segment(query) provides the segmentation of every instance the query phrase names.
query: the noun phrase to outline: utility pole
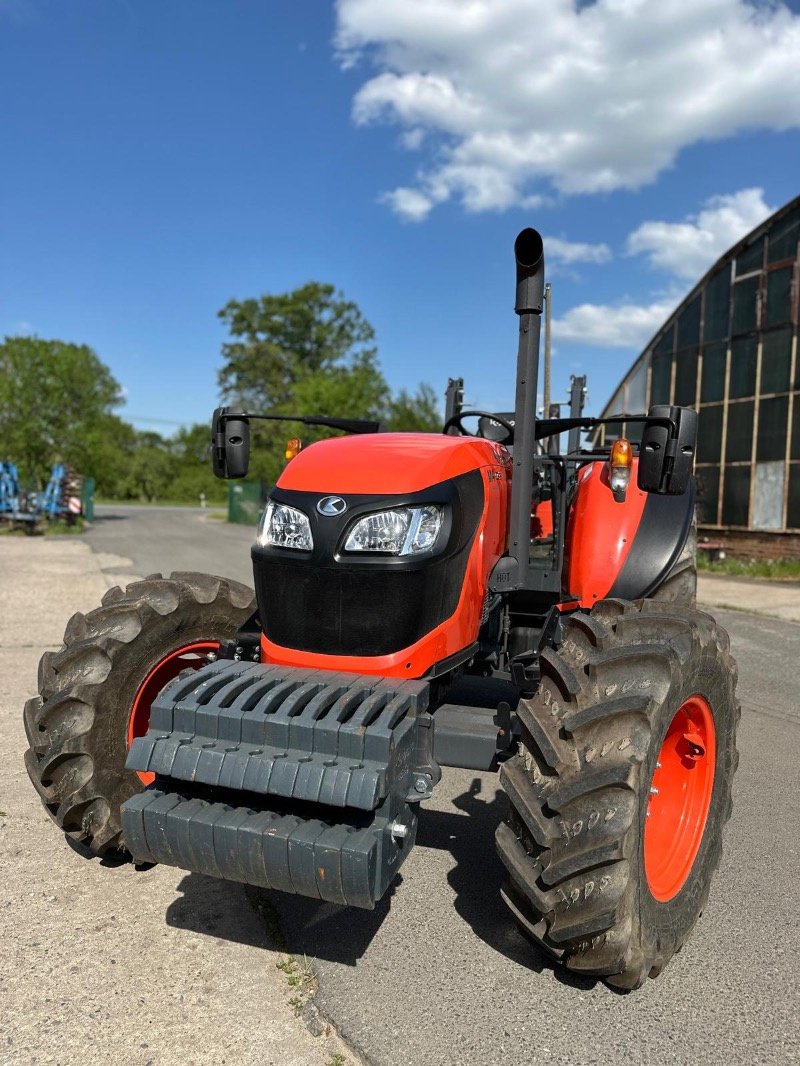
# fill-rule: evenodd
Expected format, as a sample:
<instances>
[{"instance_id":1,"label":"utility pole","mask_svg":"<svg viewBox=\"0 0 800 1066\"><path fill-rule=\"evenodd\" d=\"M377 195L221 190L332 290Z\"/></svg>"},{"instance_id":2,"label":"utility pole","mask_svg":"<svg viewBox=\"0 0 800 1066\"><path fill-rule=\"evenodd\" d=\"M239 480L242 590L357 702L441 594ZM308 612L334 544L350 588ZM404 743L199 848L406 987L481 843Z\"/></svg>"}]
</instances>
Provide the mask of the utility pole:
<instances>
[{"instance_id":1,"label":"utility pole","mask_svg":"<svg viewBox=\"0 0 800 1066\"><path fill-rule=\"evenodd\" d=\"M544 287L545 310L544 366L543 383L543 402L544 418L549 417L551 388L551 285L548 281Z\"/></svg>"}]
</instances>

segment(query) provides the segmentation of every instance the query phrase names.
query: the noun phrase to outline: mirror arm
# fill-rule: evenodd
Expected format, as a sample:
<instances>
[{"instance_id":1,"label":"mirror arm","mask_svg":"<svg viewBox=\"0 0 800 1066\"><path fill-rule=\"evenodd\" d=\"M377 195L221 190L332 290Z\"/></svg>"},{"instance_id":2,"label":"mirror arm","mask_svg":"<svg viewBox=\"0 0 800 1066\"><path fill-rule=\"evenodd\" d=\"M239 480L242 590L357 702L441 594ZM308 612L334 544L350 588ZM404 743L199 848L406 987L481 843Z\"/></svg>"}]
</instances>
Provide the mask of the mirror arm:
<instances>
[{"instance_id":1,"label":"mirror arm","mask_svg":"<svg viewBox=\"0 0 800 1066\"><path fill-rule=\"evenodd\" d=\"M220 416L220 424L224 425L225 421L232 419L295 422L311 426L322 426L328 428L337 429L350 433L380 433L383 425L378 421L354 419L329 418L322 416L279 415L257 414L227 408Z\"/></svg>"},{"instance_id":2,"label":"mirror arm","mask_svg":"<svg viewBox=\"0 0 800 1066\"><path fill-rule=\"evenodd\" d=\"M537 420L536 427L536 440L574 428L585 429L590 429L602 424L614 424L622 422L633 422L665 427L669 430L671 438L677 435L677 423L670 417L620 414L604 418L589 417L556 419L547 419Z\"/></svg>"}]
</instances>

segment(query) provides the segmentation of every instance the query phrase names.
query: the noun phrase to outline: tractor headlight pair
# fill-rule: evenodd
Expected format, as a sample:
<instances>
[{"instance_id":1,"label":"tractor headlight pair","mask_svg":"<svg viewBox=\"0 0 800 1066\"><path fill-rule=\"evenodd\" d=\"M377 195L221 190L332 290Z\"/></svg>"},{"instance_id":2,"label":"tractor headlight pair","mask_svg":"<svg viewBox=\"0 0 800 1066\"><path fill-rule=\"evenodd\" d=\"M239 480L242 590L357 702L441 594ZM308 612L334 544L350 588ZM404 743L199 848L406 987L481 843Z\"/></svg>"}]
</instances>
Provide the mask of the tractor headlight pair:
<instances>
[{"instance_id":1,"label":"tractor headlight pair","mask_svg":"<svg viewBox=\"0 0 800 1066\"><path fill-rule=\"evenodd\" d=\"M441 505L424 505L416 507L400 507L367 515L358 520L348 533L343 548L345 552L378 552L398 556L418 555L430 551L434 548L443 524L444 511ZM261 546L271 546L311 552L314 544L308 516L291 506L270 501L263 514L257 533L257 543Z\"/></svg>"}]
</instances>

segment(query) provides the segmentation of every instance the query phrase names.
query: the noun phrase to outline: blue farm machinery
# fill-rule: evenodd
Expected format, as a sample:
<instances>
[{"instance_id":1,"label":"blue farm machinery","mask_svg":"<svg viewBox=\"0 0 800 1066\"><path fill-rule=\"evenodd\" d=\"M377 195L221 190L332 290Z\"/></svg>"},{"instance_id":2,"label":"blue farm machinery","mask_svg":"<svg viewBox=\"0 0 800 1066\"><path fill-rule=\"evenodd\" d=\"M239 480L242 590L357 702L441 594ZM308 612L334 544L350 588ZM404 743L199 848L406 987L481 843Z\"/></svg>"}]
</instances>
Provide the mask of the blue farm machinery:
<instances>
[{"instance_id":1,"label":"blue farm machinery","mask_svg":"<svg viewBox=\"0 0 800 1066\"><path fill-rule=\"evenodd\" d=\"M12 461L0 461L0 522L32 531L42 518L47 521L60 520L71 524L81 515L86 513L87 488L93 487L93 480L81 478L68 464L57 463L53 466L50 479L42 492L27 491L20 483L17 466Z\"/></svg>"}]
</instances>

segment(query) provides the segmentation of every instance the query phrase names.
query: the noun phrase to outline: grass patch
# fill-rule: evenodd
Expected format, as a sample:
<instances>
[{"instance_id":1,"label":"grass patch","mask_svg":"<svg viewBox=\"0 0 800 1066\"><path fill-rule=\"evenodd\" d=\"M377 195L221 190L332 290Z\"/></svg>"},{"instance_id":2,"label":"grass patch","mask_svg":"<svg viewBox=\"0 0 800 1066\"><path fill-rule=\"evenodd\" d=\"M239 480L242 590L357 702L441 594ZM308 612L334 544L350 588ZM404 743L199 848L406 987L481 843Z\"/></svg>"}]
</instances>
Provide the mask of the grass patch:
<instances>
[{"instance_id":1,"label":"grass patch","mask_svg":"<svg viewBox=\"0 0 800 1066\"><path fill-rule=\"evenodd\" d=\"M196 499L192 501L164 498L151 501L145 501L137 499L114 499L95 497L95 505L138 507L178 507L190 509L201 509L200 500ZM224 500L206 500L206 508L217 507L225 507L228 503Z\"/></svg>"},{"instance_id":2,"label":"grass patch","mask_svg":"<svg viewBox=\"0 0 800 1066\"><path fill-rule=\"evenodd\" d=\"M304 954L302 962L292 955L288 956L276 963L276 968L285 975L287 983L293 994L288 1000L288 1004L297 1017L303 1012L307 1002L312 999L317 989L318 984L316 974L308 959Z\"/></svg>"},{"instance_id":3,"label":"grass patch","mask_svg":"<svg viewBox=\"0 0 800 1066\"><path fill-rule=\"evenodd\" d=\"M85 532L87 523L82 516L76 516L72 523L61 519L48 520L42 517L37 522L13 523L5 521L0 522L0 536L52 536L81 534Z\"/></svg>"},{"instance_id":4,"label":"grass patch","mask_svg":"<svg viewBox=\"0 0 800 1066\"><path fill-rule=\"evenodd\" d=\"M800 581L800 561L792 560L743 560L728 558L721 560L709 560L702 551L698 553L697 565L699 571L704 573L788 581Z\"/></svg>"},{"instance_id":5,"label":"grass patch","mask_svg":"<svg viewBox=\"0 0 800 1066\"><path fill-rule=\"evenodd\" d=\"M48 521L44 521L41 525L41 529L45 536L68 535L83 534L86 529L86 520L81 516L77 516L73 522L69 522L59 519Z\"/></svg>"}]
</instances>

